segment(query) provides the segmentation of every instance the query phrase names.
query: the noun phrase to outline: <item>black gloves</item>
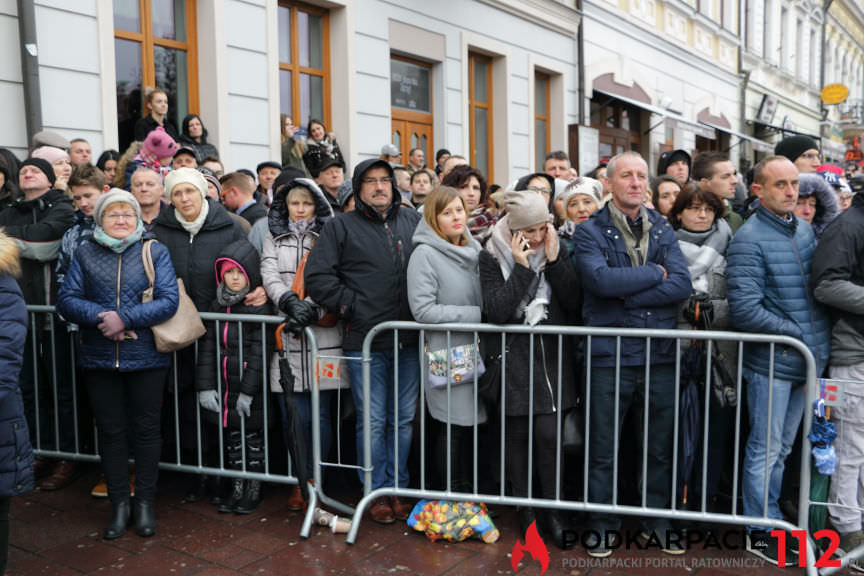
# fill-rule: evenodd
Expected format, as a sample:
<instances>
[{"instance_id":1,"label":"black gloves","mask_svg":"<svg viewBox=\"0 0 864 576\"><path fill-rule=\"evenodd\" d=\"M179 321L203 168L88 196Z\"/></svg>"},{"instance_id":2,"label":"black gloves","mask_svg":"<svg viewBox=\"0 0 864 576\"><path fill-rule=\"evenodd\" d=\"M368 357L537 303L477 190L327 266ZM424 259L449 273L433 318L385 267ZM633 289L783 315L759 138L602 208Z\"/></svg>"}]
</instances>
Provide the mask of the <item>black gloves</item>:
<instances>
[{"instance_id":1,"label":"black gloves","mask_svg":"<svg viewBox=\"0 0 864 576\"><path fill-rule=\"evenodd\" d=\"M318 320L319 312L319 307L311 302L299 299L296 293L292 291L287 291L280 299L279 304L279 308L286 316L287 329L294 333L302 332L303 329Z\"/></svg>"},{"instance_id":2,"label":"black gloves","mask_svg":"<svg viewBox=\"0 0 864 576\"><path fill-rule=\"evenodd\" d=\"M696 329L710 329L713 322L713 304L709 295L701 292L696 292L690 296L685 306L683 311L685 319ZM698 315L697 312L697 303L698 305Z\"/></svg>"}]
</instances>

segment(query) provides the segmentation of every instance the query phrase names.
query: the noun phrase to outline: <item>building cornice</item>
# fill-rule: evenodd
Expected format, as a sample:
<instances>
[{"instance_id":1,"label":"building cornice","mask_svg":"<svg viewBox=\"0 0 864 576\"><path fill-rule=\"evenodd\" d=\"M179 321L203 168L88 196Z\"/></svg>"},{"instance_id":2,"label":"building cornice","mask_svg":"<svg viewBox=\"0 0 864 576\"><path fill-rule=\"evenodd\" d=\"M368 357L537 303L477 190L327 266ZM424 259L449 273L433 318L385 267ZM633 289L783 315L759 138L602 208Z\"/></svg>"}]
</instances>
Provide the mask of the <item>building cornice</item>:
<instances>
[{"instance_id":1,"label":"building cornice","mask_svg":"<svg viewBox=\"0 0 864 576\"><path fill-rule=\"evenodd\" d=\"M580 20L581 14L575 7L575 0L571 0L567 2L556 0L478 0L483 3L494 7L523 19L565 35L575 36Z\"/></svg>"}]
</instances>

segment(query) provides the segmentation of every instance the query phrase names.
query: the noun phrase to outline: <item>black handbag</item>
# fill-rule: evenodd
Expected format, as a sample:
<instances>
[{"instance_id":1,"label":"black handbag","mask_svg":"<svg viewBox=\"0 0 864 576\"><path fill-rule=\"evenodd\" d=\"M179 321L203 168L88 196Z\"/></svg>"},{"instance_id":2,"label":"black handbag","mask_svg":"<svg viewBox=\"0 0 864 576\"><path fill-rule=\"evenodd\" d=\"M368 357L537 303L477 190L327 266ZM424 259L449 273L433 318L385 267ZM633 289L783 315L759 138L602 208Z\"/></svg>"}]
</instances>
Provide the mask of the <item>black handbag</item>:
<instances>
[{"instance_id":1,"label":"black handbag","mask_svg":"<svg viewBox=\"0 0 864 576\"><path fill-rule=\"evenodd\" d=\"M727 367L727 358L718 348L716 342L712 344L711 365L712 363L711 375L711 389L714 399L719 407L724 408L735 408L737 405L737 384Z\"/></svg>"},{"instance_id":2,"label":"black handbag","mask_svg":"<svg viewBox=\"0 0 864 576\"><path fill-rule=\"evenodd\" d=\"M562 429L562 448L566 456L578 456L584 445L583 409L580 405L566 410L563 415Z\"/></svg>"}]
</instances>

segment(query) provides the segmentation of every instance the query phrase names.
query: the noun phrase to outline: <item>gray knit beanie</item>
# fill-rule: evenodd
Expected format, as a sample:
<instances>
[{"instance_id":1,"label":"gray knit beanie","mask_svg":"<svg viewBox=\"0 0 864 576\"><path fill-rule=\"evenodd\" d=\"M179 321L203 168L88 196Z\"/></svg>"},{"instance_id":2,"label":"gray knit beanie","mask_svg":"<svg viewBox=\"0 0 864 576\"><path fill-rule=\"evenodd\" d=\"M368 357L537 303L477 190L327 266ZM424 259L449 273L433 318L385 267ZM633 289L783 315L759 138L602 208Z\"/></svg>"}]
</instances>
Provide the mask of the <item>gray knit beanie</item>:
<instances>
[{"instance_id":1,"label":"gray knit beanie","mask_svg":"<svg viewBox=\"0 0 864 576\"><path fill-rule=\"evenodd\" d=\"M101 195L97 200L94 210L94 221L98 226L102 226L102 220L104 209L114 203L125 203L135 210L138 219L140 220L141 216L141 210L138 202L134 195L127 191L117 188L111 188L108 192Z\"/></svg>"},{"instance_id":2,"label":"gray knit beanie","mask_svg":"<svg viewBox=\"0 0 864 576\"><path fill-rule=\"evenodd\" d=\"M542 223L550 222L550 215L544 197L540 194L530 191L517 191L509 190L503 194L502 199L508 213L510 226L511 230L519 230Z\"/></svg>"}]
</instances>

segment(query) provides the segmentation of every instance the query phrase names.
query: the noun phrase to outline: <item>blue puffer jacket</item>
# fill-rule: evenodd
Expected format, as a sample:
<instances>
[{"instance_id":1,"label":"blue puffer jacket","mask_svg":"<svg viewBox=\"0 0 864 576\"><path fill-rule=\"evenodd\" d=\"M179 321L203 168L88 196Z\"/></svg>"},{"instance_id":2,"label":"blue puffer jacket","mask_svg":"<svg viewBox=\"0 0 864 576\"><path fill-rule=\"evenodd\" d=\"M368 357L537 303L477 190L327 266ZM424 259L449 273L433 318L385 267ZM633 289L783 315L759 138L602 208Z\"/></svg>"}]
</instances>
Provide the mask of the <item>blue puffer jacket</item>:
<instances>
[{"instance_id":1,"label":"blue puffer jacket","mask_svg":"<svg viewBox=\"0 0 864 576\"><path fill-rule=\"evenodd\" d=\"M27 343L27 316L24 299L18 283L13 275L19 269L17 248L10 238L0 232L0 367L0 453L0 497L4 498L14 496L33 489L33 457L18 378L22 365L24 348Z\"/></svg>"},{"instance_id":2,"label":"blue puffer jacket","mask_svg":"<svg viewBox=\"0 0 864 576\"><path fill-rule=\"evenodd\" d=\"M633 267L622 235L615 225L609 212L610 207L606 206L574 229L574 249L584 289L583 322L585 326L666 329L675 329L679 304L690 296L691 284L686 261L680 249L676 234L666 219L656 211L646 209L647 217L651 224L647 262L644 266ZM592 367L615 367L617 341L613 338L593 338L591 343ZM645 339L624 338L621 343L621 366L640 366L645 364ZM651 340L651 363L672 363L675 359L675 340ZM666 270L668 278L664 279L661 266Z\"/></svg>"},{"instance_id":3,"label":"blue puffer jacket","mask_svg":"<svg viewBox=\"0 0 864 576\"><path fill-rule=\"evenodd\" d=\"M119 255L90 238L78 248L60 292L57 309L63 317L80 325L81 344L79 353L80 363L85 369L132 371L169 366L169 355L156 350L150 326L156 325L172 317L177 309L179 300L176 276L167 248L155 242L150 246L155 272L153 302L141 303L142 294L149 286L142 260L142 241L136 242ZM97 325L101 322L98 313L116 309L128 330L134 330L139 338L114 342L103 336Z\"/></svg>"},{"instance_id":4,"label":"blue puffer jacket","mask_svg":"<svg viewBox=\"0 0 864 576\"><path fill-rule=\"evenodd\" d=\"M813 353L817 363L817 375L821 373L828 361L830 349L830 323L822 306L816 302L810 289L811 261L817 242L810 225L797 218L787 222L760 206L735 235L727 253L728 300L733 324L737 330L756 333L787 335L803 341ZM776 346L774 360L775 374L780 378L799 381L806 375L804 358L788 346ZM762 375L768 375L770 356L769 344L753 344L745 346L744 366Z\"/></svg>"}]
</instances>

